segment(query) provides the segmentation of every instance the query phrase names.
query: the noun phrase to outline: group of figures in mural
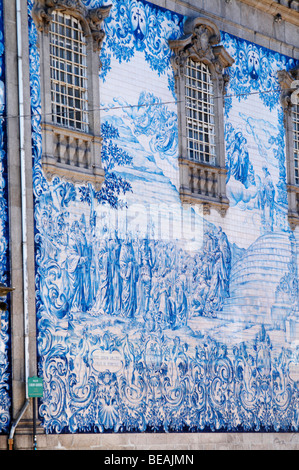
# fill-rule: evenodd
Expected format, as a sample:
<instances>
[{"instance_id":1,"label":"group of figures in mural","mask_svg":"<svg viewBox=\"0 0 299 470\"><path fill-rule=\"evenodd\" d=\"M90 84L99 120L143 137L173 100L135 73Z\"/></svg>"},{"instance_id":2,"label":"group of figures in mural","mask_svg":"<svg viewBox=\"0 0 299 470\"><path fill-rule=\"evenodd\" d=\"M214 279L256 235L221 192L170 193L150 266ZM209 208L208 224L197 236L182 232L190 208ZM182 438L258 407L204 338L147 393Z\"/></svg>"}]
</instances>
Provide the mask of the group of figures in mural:
<instances>
[{"instance_id":1,"label":"group of figures in mural","mask_svg":"<svg viewBox=\"0 0 299 470\"><path fill-rule=\"evenodd\" d=\"M44 259L43 270L44 276L41 280L41 288L45 304L59 319L79 312L93 316L108 315L142 319L147 325L159 325L163 328L173 328L188 324L188 318L197 316L216 317L216 313L220 310L224 300L229 296L229 280L231 265L231 250L226 236L221 228L206 227L202 248L196 253L188 253L184 248L181 240L157 240L128 235L125 239L119 237L117 230L110 233L104 225L98 238L95 234L94 229L87 223L84 215L70 224L65 215L59 215L54 221L44 208L43 217L43 246Z\"/></svg>"}]
</instances>

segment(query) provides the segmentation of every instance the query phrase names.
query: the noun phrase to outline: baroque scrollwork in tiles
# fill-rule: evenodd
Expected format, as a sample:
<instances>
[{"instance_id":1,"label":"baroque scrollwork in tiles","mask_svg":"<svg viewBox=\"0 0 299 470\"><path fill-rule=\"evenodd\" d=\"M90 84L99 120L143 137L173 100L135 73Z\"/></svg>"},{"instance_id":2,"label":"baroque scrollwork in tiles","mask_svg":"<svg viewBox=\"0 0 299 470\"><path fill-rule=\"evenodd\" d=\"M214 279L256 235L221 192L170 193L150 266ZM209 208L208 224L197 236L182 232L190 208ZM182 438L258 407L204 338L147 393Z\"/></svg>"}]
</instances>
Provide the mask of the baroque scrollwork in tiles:
<instances>
[{"instance_id":1,"label":"baroque scrollwork in tiles","mask_svg":"<svg viewBox=\"0 0 299 470\"><path fill-rule=\"evenodd\" d=\"M105 24L106 37L101 52L101 61L103 65L101 71L101 78L105 81L108 74L111 68L111 61L112 57L121 63L128 62L136 55L137 51L144 53L145 61L149 64L151 69L156 71L160 76L164 75L168 76L169 87L174 95L174 86L173 71L170 62L171 51L168 45L168 40L180 37L183 33L183 17L170 11L165 12L147 3L143 3L136 0L120 0L117 2L113 2L111 13ZM159 29L159 38L157 38L156 29Z\"/></svg>"}]
</instances>

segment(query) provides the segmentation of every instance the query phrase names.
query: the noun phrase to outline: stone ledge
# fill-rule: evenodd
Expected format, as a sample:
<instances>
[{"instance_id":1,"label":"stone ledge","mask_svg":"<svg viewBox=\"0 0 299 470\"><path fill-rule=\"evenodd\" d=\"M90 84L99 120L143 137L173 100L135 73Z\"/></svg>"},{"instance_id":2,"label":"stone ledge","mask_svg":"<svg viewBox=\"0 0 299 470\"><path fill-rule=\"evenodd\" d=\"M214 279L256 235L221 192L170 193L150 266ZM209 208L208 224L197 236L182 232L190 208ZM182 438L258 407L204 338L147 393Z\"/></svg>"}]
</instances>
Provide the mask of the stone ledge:
<instances>
[{"instance_id":1,"label":"stone ledge","mask_svg":"<svg viewBox=\"0 0 299 470\"><path fill-rule=\"evenodd\" d=\"M292 24L299 25L299 0L280 0L280 2L277 0L263 0L262 2L259 0L240 0L240 2L244 3L259 10L272 15L275 16L280 13L281 19L288 22Z\"/></svg>"},{"instance_id":2,"label":"stone ledge","mask_svg":"<svg viewBox=\"0 0 299 470\"><path fill-rule=\"evenodd\" d=\"M137 434L111 435L59 435L53 436L49 435L37 436L37 450L78 450L133 451L144 450L151 451L175 450L179 451L186 450L190 451L207 450L299 450L299 435L295 433L224 433L210 432L212 433L180 434ZM30 450L32 447L32 435L15 435L15 450ZM0 436L0 450L6 449L8 439L4 436Z\"/></svg>"}]
</instances>

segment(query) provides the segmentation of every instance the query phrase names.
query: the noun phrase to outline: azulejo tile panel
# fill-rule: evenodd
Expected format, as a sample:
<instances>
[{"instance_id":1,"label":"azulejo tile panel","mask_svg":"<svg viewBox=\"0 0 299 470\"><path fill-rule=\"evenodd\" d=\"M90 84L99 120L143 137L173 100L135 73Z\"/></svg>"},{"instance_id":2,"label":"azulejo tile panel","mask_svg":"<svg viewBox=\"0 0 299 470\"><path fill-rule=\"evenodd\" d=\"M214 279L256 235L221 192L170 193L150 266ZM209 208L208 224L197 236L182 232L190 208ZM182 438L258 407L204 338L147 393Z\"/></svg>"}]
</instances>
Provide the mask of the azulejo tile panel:
<instances>
[{"instance_id":1,"label":"azulejo tile panel","mask_svg":"<svg viewBox=\"0 0 299 470\"><path fill-rule=\"evenodd\" d=\"M3 14L3 5L2 0L0 2L0 283L6 285L10 285L9 262L8 247L9 239L8 216L8 191L6 139L6 111L5 88L5 64L4 41ZM7 432L10 422L11 388L10 339L10 331L9 308L5 311L0 311L0 434Z\"/></svg>"},{"instance_id":2,"label":"azulejo tile panel","mask_svg":"<svg viewBox=\"0 0 299 470\"><path fill-rule=\"evenodd\" d=\"M41 168L40 93L39 62L35 27L30 16L32 3L28 0L29 17L35 212L36 280L39 374L44 380L45 392L39 408L42 424L47 433L104 432L290 431L298 429L298 303L298 234L290 231L287 222L284 136L276 70L296 65L291 59L226 34L221 35L223 42L235 60L227 93L225 110L228 187L231 206L225 218L213 214L208 219L197 207L181 207L178 191L178 136L175 94L168 39L181 36L184 18L146 2L131 0L112 0L111 17L105 22L106 36L101 57L102 160L106 170L106 181L99 192L90 185L74 185L59 177L47 182ZM107 4L96 0L83 2L89 7Z\"/></svg>"}]
</instances>

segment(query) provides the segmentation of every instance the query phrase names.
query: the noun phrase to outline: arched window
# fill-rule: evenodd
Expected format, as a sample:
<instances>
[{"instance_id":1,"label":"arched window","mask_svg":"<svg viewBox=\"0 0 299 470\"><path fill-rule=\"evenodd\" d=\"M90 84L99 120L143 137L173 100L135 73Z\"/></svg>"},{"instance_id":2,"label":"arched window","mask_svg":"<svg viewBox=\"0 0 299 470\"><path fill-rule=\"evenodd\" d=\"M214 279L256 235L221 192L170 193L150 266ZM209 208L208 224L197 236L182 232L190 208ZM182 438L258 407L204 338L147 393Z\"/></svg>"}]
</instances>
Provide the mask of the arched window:
<instances>
[{"instance_id":1,"label":"arched window","mask_svg":"<svg viewBox=\"0 0 299 470\"><path fill-rule=\"evenodd\" d=\"M224 216L229 205L228 199L226 195L226 175L224 137L224 120L223 111L225 86L226 82L225 69L233 64L233 60L220 43L220 32L215 24L203 17L185 21L185 35L181 39L169 41L170 47L173 51L172 64L174 68L178 108L179 147L180 189L181 202L203 205L204 213L209 213L212 206Z\"/></svg>"},{"instance_id":2,"label":"arched window","mask_svg":"<svg viewBox=\"0 0 299 470\"><path fill-rule=\"evenodd\" d=\"M55 11L50 26L50 35L49 39L50 45L50 67L51 87L52 119L54 123L60 125L73 129L77 129L86 132L89 130L88 109L88 85L87 62L87 44L80 21L76 18L70 15L65 14L59 11Z\"/></svg>"},{"instance_id":3,"label":"arched window","mask_svg":"<svg viewBox=\"0 0 299 470\"><path fill-rule=\"evenodd\" d=\"M39 32L41 76L42 132L42 163L45 174L48 179L58 176L76 183L93 183L98 190L103 183L105 174L101 161L99 74L100 60L99 55L105 34L102 28L102 22L108 17L111 6L92 9L85 6L81 0L55 0L55 2L46 2L42 0L35 0L32 12L32 16Z\"/></svg>"},{"instance_id":4,"label":"arched window","mask_svg":"<svg viewBox=\"0 0 299 470\"><path fill-rule=\"evenodd\" d=\"M202 62L195 62L189 57L186 62L185 77L185 100L186 122L187 148L187 158L193 161L216 165L215 125L214 90L210 72L207 66Z\"/></svg>"}]
</instances>

